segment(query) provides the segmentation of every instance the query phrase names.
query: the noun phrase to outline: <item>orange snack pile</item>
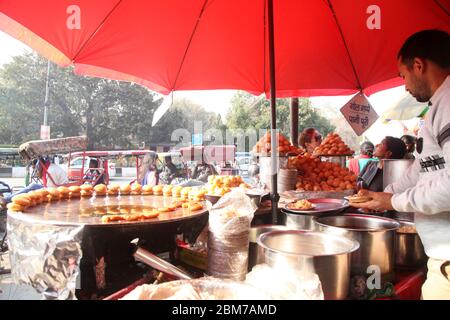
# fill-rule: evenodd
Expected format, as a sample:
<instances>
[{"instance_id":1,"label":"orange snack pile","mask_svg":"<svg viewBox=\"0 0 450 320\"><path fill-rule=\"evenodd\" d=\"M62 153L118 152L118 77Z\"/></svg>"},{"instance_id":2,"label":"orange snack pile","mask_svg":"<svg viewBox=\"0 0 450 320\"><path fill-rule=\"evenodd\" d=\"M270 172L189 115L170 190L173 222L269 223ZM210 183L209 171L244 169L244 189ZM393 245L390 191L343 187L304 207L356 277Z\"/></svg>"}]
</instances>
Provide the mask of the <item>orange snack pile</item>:
<instances>
[{"instance_id":1,"label":"orange snack pile","mask_svg":"<svg viewBox=\"0 0 450 320\"><path fill-rule=\"evenodd\" d=\"M304 154L304 149L293 146L285 136L281 133L277 133L278 143L277 151L281 154L291 154L293 155ZM271 151L271 136L270 131L267 131L255 145L252 150L253 153L262 154L269 154Z\"/></svg>"},{"instance_id":2,"label":"orange snack pile","mask_svg":"<svg viewBox=\"0 0 450 320\"><path fill-rule=\"evenodd\" d=\"M337 133L329 133L322 142L321 145L314 150L314 155L319 156L331 156L350 155L354 154L354 150L348 147L342 139Z\"/></svg>"},{"instance_id":3,"label":"orange snack pile","mask_svg":"<svg viewBox=\"0 0 450 320\"><path fill-rule=\"evenodd\" d=\"M355 183L357 178L355 174L346 168L341 168L338 163L322 162L319 158L309 155L301 156L289 158L289 167L294 168L298 170L298 175L297 179L296 190L301 191L337 191L339 192L347 190L355 190Z\"/></svg>"}]
</instances>

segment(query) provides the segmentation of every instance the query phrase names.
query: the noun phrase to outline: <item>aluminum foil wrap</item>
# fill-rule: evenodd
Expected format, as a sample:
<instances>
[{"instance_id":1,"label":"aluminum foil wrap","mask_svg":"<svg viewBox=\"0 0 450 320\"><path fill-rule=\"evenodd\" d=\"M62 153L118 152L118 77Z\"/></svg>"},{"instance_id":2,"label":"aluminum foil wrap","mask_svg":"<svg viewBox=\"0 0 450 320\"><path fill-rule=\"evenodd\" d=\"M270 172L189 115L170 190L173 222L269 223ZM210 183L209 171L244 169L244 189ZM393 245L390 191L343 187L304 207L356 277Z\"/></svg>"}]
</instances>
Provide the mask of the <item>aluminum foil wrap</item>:
<instances>
[{"instance_id":1,"label":"aluminum foil wrap","mask_svg":"<svg viewBox=\"0 0 450 320\"><path fill-rule=\"evenodd\" d=\"M8 215L7 227L9 252L11 264L12 279L16 283L30 285L43 295L43 299L54 300L69 300L76 299L75 293L77 278L80 272L80 261L82 257L81 240L83 225L66 225L62 226L56 225L35 223L18 218L16 214Z\"/></svg>"},{"instance_id":2,"label":"aluminum foil wrap","mask_svg":"<svg viewBox=\"0 0 450 320\"><path fill-rule=\"evenodd\" d=\"M230 279L240 281L244 280L248 269L248 256L250 225L253 218L256 207L242 189L238 188L223 196L211 209L209 216L208 253L208 261L207 274L214 277L225 279Z\"/></svg>"}]
</instances>

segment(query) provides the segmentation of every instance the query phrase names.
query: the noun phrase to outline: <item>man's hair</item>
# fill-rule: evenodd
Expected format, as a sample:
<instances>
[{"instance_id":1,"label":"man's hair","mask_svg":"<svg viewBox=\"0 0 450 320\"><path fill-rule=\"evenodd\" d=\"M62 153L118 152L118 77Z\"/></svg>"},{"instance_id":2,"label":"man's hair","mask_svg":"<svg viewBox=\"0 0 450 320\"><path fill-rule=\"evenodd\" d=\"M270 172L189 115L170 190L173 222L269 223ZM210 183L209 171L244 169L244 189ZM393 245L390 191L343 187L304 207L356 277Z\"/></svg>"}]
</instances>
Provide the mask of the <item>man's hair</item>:
<instances>
[{"instance_id":1,"label":"man's hair","mask_svg":"<svg viewBox=\"0 0 450 320\"><path fill-rule=\"evenodd\" d=\"M319 137L321 138L321 136L315 128L307 128L303 130L299 138L299 145L305 148L306 147L306 143L310 143L312 140L312 138L316 131L317 131Z\"/></svg>"},{"instance_id":2,"label":"man's hair","mask_svg":"<svg viewBox=\"0 0 450 320\"><path fill-rule=\"evenodd\" d=\"M386 142L387 148L391 153L392 154L391 159L403 159L406 153L406 146L404 142L401 139L390 136L386 136L385 140Z\"/></svg>"},{"instance_id":3,"label":"man's hair","mask_svg":"<svg viewBox=\"0 0 450 320\"><path fill-rule=\"evenodd\" d=\"M373 144L369 141L364 141L360 146L360 150L361 154L372 156L375 148Z\"/></svg>"},{"instance_id":4,"label":"man's hair","mask_svg":"<svg viewBox=\"0 0 450 320\"><path fill-rule=\"evenodd\" d=\"M89 166L90 164L91 168L97 168L99 165L98 159L91 158L90 161ZM94 164L95 166L95 167L93 166Z\"/></svg>"},{"instance_id":5,"label":"man's hair","mask_svg":"<svg viewBox=\"0 0 450 320\"><path fill-rule=\"evenodd\" d=\"M420 31L410 36L405 42L399 51L397 57L404 64L409 68L411 68L413 63L414 58L428 59L444 69L450 68L450 35L445 31L434 29L432 30L426 30Z\"/></svg>"}]
</instances>

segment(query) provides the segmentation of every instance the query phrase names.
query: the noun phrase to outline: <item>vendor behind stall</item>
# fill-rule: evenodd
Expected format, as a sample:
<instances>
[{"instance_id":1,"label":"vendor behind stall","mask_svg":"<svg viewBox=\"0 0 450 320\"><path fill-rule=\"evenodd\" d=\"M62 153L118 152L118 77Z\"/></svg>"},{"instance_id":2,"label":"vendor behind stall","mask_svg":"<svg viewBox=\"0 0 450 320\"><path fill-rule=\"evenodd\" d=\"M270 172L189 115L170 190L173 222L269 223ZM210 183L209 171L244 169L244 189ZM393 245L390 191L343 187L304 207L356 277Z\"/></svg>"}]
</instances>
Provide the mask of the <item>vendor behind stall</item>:
<instances>
[{"instance_id":1,"label":"vendor behind stall","mask_svg":"<svg viewBox=\"0 0 450 320\"><path fill-rule=\"evenodd\" d=\"M368 202L353 205L361 208L395 210L399 212L415 212L415 225L429 259L427 278L422 288L422 298L429 300L443 299L450 300L450 53L450 36L447 31L435 30L424 30L414 34L407 39L400 50L397 57L398 68L400 75L405 81L405 88L420 102L429 102L430 107L423 126L419 132L417 144L417 156L414 163L400 180L388 186L384 192L361 192L373 199Z\"/></svg>"},{"instance_id":2,"label":"vendor behind stall","mask_svg":"<svg viewBox=\"0 0 450 320\"><path fill-rule=\"evenodd\" d=\"M314 150L321 144L322 140L322 136L318 130L314 128L307 128L302 131L302 132L299 138L299 145L305 149L309 154L313 154Z\"/></svg>"}]
</instances>

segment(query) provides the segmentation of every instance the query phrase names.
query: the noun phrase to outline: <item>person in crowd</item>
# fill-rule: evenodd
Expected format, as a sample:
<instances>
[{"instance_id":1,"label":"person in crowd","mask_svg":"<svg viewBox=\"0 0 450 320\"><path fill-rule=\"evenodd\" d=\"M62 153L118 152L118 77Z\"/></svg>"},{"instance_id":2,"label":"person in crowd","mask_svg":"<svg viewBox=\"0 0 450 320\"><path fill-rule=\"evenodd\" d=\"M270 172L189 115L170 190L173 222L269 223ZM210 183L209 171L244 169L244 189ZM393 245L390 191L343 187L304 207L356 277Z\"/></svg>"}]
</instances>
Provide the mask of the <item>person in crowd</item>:
<instances>
[{"instance_id":1,"label":"person in crowd","mask_svg":"<svg viewBox=\"0 0 450 320\"><path fill-rule=\"evenodd\" d=\"M157 169L157 154L152 152L145 155L140 166L138 180L142 186L147 185L153 186L158 185L159 181L159 173Z\"/></svg>"},{"instance_id":2,"label":"person in crowd","mask_svg":"<svg viewBox=\"0 0 450 320\"><path fill-rule=\"evenodd\" d=\"M357 175L359 175L360 171L362 171L366 165L369 161L374 161L377 159L373 158L374 148L375 150L374 144L369 141L364 141L360 146L360 154L359 156L349 160L348 164L348 168Z\"/></svg>"},{"instance_id":3,"label":"person in crowd","mask_svg":"<svg viewBox=\"0 0 450 320\"><path fill-rule=\"evenodd\" d=\"M35 176L41 181L38 183L31 183L26 187L17 192L13 193L5 198L6 202L11 202L11 199L16 195L39 189L46 187L56 187L64 185L69 182L67 172L65 171L59 166L51 162L50 158L44 157L40 157L36 164Z\"/></svg>"},{"instance_id":4,"label":"person in crowd","mask_svg":"<svg viewBox=\"0 0 450 320\"><path fill-rule=\"evenodd\" d=\"M100 170L99 163L98 159L91 158L89 164L89 169L84 177L84 181L89 183L93 185L94 186L100 184L105 184L105 173Z\"/></svg>"},{"instance_id":5,"label":"person in crowd","mask_svg":"<svg viewBox=\"0 0 450 320\"><path fill-rule=\"evenodd\" d=\"M383 191L383 160L388 159L403 159L406 153L406 146L402 140L398 138L388 136L383 139L381 143L376 146L373 156L381 161L375 160L369 161L364 168L360 173L358 177L358 181L359 185L366 189L373 191Z\"/></svg>"},{"instance_id":6,"label":"person in crowd","mask_svg":"<svg viewBox=\"0 0 450 320\"><path fill-rule=\"evenodd\" d=\"M407 150L407 152L405 156L405 159L415 159L414 153L415 149L416 141L417 141L416 137L409 135L403 135L400 139L405 143Z\"/></svg>"},{"instance_id":7,"label":"person in crowd","mask_svg":"<svg viewBox=\"0 0 450 320\"><path fill-rule=\"evenodd\" d=\"M257 184L259 181L260 166L259 165L259 156L255 155L253 155L248 170L248 175L252 181L253 183Z\"/></svg>"},{"instance_id":8,"label":"person in crowd","mask_svg":"<svg viewBox=\"0 0 450 320\"><path fill-rule=\"evenodd\" d=\"M302 132L299 138L298 144L302 147L310 154L312 154L316 147L317 147L321 144L322 140L322 136L320 132L314 128L307 128L302 131Z\"/></svg>"},{"instance_id":9,"label":"person in crowd","mask_svg":"<svg viewBox=\"0 0 450 320\"><path fill-rule=\"evenodd\" d=\"M395 210L399 212L415 212L415 226L423 244L428 257L427 274L426 280L422 287L422 298L426 300L450 299L450 53L450 36L448 32L440 30L422 30L409 37L402 46L397 56L397 63L400 76L404 79L406 90L412 94L418 102L429 102L429 110L419 133L416 146L416 158L414 162L400 180L386 187L385 192L373 192L362 189L361 194L371 197L371 201L354 205L361 208L374 209Z\"/></svg>"},{"instance_id":10,"label":"person in crowd","mask_svg":"<svg viewBox=\"0 0 450 320\"><path fill-rule=\"evenodd\" d=\"M205 160L205 155L202 155L202 159L197 163L193 171L192 175L192 179L198 180L203 182L207 182L208 180L208 176L213 175L218 175L217 171L212 164L208 163L206 159Z\"/></svg>"},{"instance_id":11,"label":"person in crowd","mask_svg":"<svg viewBox=\"0 0 450 320\"><path fill-rule=\"evenodd\" d=\"M178 170L172 160L171 156L169 155L164 157L164 167L162 171L160 176L161 180L164 184L170 184L173 179L179 176L179 174Z\"/></svg>"}]
</instances>

